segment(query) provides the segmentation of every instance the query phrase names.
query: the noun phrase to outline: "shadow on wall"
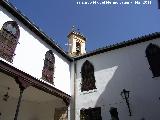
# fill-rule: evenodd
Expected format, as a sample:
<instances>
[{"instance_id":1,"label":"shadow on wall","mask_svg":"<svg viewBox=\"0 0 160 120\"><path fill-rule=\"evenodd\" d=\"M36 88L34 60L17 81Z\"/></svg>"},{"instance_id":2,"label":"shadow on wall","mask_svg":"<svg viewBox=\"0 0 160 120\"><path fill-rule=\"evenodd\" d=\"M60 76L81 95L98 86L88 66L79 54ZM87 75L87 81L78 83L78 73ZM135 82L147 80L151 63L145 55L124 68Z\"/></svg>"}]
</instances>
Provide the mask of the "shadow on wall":
<instances>
[{"instance_id":1,"label":"shadow on wall","mask_svg":"<svg viewBox=\"0 0 160 120\"><path fill-rule=\"evenodd\" d=\"M127 76L121 76L121 74L122 74L126 75L123 73L124 71L122 66L118 65L107 69L105 71L108 75L105 76L107 77L101 77L101 81L103 81L103 84L101 83L102 84L101 88L97 87L97 90L98 91L99 91L100 95L98 98L98 99L95 106L97 107L101 107L101 111L102 119L105 120L111 120L111 115L110 110L113 108L117 108L118 116L119 119L121 120L121 119L125 120L129 120L128 118L129 114L128 112L127 105L126 105L124 100L121 95L120 96L122 90L125 88L126 90L130 90L132 85L130 81L125 78ZM102 90L98 90L98 89L100 89ZM131 100L130 97L129 100ZM114 119L117 120L119 120L118 119ZM103 79L105 80L102 80ZM106 86L103 86L104 85Z\"/></svg>"},{"instance_id":2,"label":"shadow on wall","mask_svg":"<svg viewBox=\"0 0 160 120\"><path fill-rule=\"evenodd\" d=\"M122 57L121 56L121 60L111 59L113 60L108 60L109 62L99 62L99 67L96 69L95 74L97 83L97 91L98 91L97 95L99 96L96 102L95 106L97 107L101 107L101 115L103 120L111 120L111 116L110 111L111 108L117 108L118 116L120 120L159 120L160 116L158 112L160 107L160 103L156 96L160 94L160 89L158 92L158 86L152 78L151 71L147 69L149 67L146 61L141 61L135 60L134 56L128 56L130 55ZM128 100L130 107L132 116L129 116L129 110L126 103L125 99L122 98L121 93L123 89L130 91ZM102 67L102 63L108 64Z\"/></svg>"}]
</instances>

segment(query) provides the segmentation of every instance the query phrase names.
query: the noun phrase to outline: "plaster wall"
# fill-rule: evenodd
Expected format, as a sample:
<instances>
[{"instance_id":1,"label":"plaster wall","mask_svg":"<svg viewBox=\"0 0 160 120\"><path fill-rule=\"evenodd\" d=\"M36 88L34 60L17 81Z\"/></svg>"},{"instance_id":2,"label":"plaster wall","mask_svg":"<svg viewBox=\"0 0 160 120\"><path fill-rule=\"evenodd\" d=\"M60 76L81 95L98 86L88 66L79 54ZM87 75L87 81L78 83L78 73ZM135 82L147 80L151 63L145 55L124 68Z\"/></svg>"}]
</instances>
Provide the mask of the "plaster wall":
<instances>
[{"instance_id":1,"label":"plaster wall","mask_svg":"<svg viewBox=\"0 0 160 120\"><path fill-rule=\"evenodd\" d=\"M72 43L71 48L71 53L76 53L76 38L73 37L75 36L72 36L69 41L71 41L71 45Z\"/></svg>"},{"instance_id":2,"label":"plaster wall","mask_svg":"<svg viewBox=\"0 0 160 120\"><path fill-rule=\"evenodd\" d=\"M34 101L30 101L22 100L20 109L19 110L18 120L54 120L55 107L56 108L64 107L65 105L61 100L57 101L38 102ZM2 115L1 114L0 119L5 120L13 120L15 115L16 108L18 100L17 98L12 98L10 97L7 102L2 100L1 98L0 103L0 111Z\"/></svg>"},{"instance_id":3,"label":"plaster wall","mask_svg":"<svg viewBox=\"0 0 160 120\"><path fill-rule=\"evenodd\" d=\"M82 54L86 53L85 47L86 48L85 42L80 44L82 45L81 50Z\"/></svg>"},{"instance_id":4,"label":"plaster wall","mask_svg":"<svg viewBox=\"0 0 160 120\"><path fill-rule=\"evenodd\" d=\"M10 63L1 58L0 59L25 72L42 81L45 82L45 81L41 79L42 75L42 71L44 63L45 55L45 54L48 50L52 50L54 54L55 58L55 68L54 81L54 85L47 83L49 84L68 94L70 94L70 62L55 50L49 45L42 41L42 39L40 38L31 31L13 16L4 9L1 6L0 9L0 29L6 21L17 21L18 25L19 25L20 33L19 43L16 48L15 53L16 54L13 59L13 63Z\"/></svg>"},{"instance_id":5,"label":"plaster wall","mask_svg":"<svg viewBox=\"0 0 160 120\"><path fill-rule=\"evenodd\" d=\"M160 39L155 39L150 41L149 41L130 46L125 47L114 50L99 54L93 56L78 60L75 62L77 66L76 69L75 83L76 87L75 97L76 99L75 103L76 105L75 110L76 108L76 120L80 120L80 111L82 108L89 109L87 108L101 107L101 115L103 120L110 120L111 118L109 111L111 107L117 108L119 117L120 120L141 120L143 117L147 120L159 120L160 118L159 112L160 104L159 96L160 94L160 77L153 78L152 71L151 73L150 67L145 54L146 47L151 43L156 44L160 46ZM87 59L93 64L94 68L94 72L96 81L96 85L97 89L85 92L81 92L81 69L82 65ZM130 91L129 103L131 108L132 116L129 116L128 108L125 101L120 94L124 88ZM74 88L72 83L72 92Z\"/></svg>"},{"instance_id":6,"label":"plaster wall","mask_svg":"<svg viewBox=\"0 0 160 120\"><path fill-rule=\"evenodd\" d=\"M34 87L30 86L31 87L26 88L23 93L22 95L22 99L20 103L20 107L18 115L18 120L54 120L55 110L57 108L65 107L66 105L63 100L59 98ZM18 102L18 99L20 95L19 85L16 83L15 79L5 74L0 72L0 113L0 120L13 120L14 118ZM5 96L7 92L9 97L8 98L6 102L4 99L4 94ZM9 86L9 90L7 89Z\"/></svg>"}]
</instances>

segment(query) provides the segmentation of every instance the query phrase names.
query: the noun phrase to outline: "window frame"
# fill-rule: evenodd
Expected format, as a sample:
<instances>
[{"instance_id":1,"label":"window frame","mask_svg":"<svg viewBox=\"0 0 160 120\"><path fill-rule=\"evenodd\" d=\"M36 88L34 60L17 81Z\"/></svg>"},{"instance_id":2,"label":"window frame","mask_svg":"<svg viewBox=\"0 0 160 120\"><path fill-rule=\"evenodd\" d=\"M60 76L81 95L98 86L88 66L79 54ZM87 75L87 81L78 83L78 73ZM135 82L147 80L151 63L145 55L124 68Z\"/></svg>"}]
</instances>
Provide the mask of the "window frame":
<instances>
[{"instance_id":1,"label":"window frame","mask_svg":"<svg viewBox=\"0 0 160 120\"><path fill-rule=\"evenodd\" d=\"M90 61L86 60L82 65L81 70L81 92L92 91L96 89L97 89L96 84L96 82L94 72L94 67L92 63Z\"/></svg>"},{"instance_id":2,"label":"window frame","mask_svg":"<svg viewBox=\"0 0 160 120\"><path fill-rule=\"evenodd\" d=\"M12 63L13 62L13 58L16 54L15 55L15 50L17 46L20 35L20 32L19 27L16 21L8 21L4 23L0 31L0 44L1 42L0 51L0 57L6 60L7 61ZM14 34L6 29L7 25L11 25L16 30Z\"/></svg>"},{"instance_id":3,"label":"window frame","mask_svg":"<svg viewBox=\"0 0 160 120\"><path fill-rule=\"evenodd\" d=\"M102 120L101 111L101 107L96 107L94 108L90 108L86 109L82 108L80 111L80 120ZM94 116L97 115L99 116Z\"/></svg>"},{"instance_id":4,"label":"window frame","mask_svg":"<svg viewBox=\"0 0 160 120\"><path fill-rule=\"evenodd\" d=\"M52 51L53 50L48 50L45 54L44 65L42 71L42 79L54 85L54 80L55 66L55 57Z\"/></svg>"}]
</instances>

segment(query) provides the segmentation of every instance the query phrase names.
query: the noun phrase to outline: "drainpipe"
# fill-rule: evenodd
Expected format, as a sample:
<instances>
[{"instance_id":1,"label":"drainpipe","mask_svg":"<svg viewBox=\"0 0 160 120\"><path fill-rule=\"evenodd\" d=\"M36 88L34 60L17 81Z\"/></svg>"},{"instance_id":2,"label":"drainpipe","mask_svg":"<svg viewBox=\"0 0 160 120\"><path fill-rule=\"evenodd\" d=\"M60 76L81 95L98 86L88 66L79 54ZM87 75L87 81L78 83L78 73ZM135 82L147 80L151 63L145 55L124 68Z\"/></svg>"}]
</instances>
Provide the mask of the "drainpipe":
<instances>
[{"instance_id":1,"label":"drainpipe","mask_svg":"<svg viewBox=\"0 0 160 120\"><path fill-rule=\"evenodd\" d=\"M25 88L20 88L20 96L19 97L17 106L15 115L14 120L17 120L19 112L20 104L21 104L22 96L24 89Z\"/></svg>"},{"instance_id":2,"label":"drainpipe","mask_svg":"<svg viewBox=\"0 0 160 120\"><path fill-rule=\"evenodd\" d=\"M77 72L76 67L77 69L77 65L75 60L73 60L74 68L74 72L73 70L74 74L74 79L73 77L74 81L74 120L76 120L76 82Z\"/></svg>"}]
</instances>

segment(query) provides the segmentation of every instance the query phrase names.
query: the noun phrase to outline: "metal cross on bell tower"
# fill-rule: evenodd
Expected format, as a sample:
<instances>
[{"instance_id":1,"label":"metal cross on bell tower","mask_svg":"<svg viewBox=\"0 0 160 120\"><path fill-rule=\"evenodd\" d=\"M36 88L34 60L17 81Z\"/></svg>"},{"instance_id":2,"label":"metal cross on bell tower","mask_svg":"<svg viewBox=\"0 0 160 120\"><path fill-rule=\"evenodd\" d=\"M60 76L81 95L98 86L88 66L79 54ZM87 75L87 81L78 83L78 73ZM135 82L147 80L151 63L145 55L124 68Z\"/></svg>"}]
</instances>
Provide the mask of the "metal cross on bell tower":
<instances>
[{"instance_id":1,"label":"metal cross on bell tower","mask_svg":"<svg viewBox=\"0 0 160 120\"><path fill-rule=\"evenodd\" d=\"M72 27L72 31L75 31L75 26L73 25Z\"/></svg>"}]
</instances>

